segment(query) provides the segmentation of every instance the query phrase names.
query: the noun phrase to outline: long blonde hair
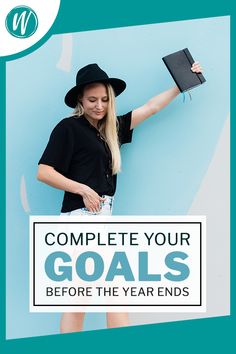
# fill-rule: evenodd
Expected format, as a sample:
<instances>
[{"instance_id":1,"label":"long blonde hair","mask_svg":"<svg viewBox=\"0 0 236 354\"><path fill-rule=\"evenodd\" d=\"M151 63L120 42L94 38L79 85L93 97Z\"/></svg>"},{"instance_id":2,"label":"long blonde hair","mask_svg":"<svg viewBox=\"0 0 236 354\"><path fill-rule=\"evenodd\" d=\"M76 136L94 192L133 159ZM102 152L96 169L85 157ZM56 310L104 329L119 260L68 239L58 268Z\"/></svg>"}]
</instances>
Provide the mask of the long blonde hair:
<instances>
[{"instance_id":1,"label":"long blonde hair","mask_svg":"<svg viewBox=\"0 0 236 354\"><path fill-rule=\"evenodd\" d=\"M119 145L118 132L118 121L116 117L115 98L114 90L110 84L103 83L107 89L108 101L107 115L101 120L98 123L97 129L98 129L102 137L107 144L111 152L112 160L112 175L116 174L121 171L121 157ZM79 117L84 114L84 110L79 98L83 97L83 93L78 96L78 102L72 115Z\"/></svg>"}]
</instances>

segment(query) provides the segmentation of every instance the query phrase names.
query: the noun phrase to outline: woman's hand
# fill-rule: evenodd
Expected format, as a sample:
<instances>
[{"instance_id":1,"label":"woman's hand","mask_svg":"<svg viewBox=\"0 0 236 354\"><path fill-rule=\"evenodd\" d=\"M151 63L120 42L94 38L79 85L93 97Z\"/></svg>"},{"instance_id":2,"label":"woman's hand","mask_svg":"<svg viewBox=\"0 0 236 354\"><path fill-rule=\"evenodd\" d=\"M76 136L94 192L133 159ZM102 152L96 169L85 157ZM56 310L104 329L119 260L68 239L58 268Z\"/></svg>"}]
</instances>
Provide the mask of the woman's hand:
<instances>
[{"instance_id":1,"label":"woman's hand","mask_svg":"<svg viewBox=\"0 0 236 354\"><path fill-rule=\"evenodd\" d=\"M203 71L203 70L199 62L194 62L191 68L192 72L198 73L202 73Z\"/></svg>"},{"instance_id":2,"label":"woman's hand","mask_svg":"<svg viewBox=\"0 0 236 354\"><path fill-rule=\"evenodd\" d=\"M93 189L86 185L82 184L81 185L81 191L80 193L82 197L86 208L91 212L99 212L101 208L101 202L106 200L106 198L103 198L98 195Z\"/></svg>"}]
</instances>

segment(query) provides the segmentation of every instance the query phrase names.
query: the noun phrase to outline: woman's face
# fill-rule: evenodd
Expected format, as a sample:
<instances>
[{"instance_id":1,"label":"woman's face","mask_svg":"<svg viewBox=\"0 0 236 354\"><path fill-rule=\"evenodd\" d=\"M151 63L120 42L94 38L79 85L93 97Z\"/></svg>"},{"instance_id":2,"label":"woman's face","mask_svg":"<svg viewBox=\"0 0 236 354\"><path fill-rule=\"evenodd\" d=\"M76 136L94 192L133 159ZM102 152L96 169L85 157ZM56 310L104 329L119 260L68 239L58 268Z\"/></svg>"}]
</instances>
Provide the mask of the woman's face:
<instances>
[{"instance_id":1,"label":"woman's face","mask_svg":"<svg viewBox=\"0 0 236 354\"><path fill-rule=\"evenodd\" d=\"M86 117L90 119L95 123L104 118L107 113L108 105L108 96L106 88L102 83L95 83L85 87L84 90L82 98L80 100L84 109L84 113Z\"/></svg>"}]
</instances>

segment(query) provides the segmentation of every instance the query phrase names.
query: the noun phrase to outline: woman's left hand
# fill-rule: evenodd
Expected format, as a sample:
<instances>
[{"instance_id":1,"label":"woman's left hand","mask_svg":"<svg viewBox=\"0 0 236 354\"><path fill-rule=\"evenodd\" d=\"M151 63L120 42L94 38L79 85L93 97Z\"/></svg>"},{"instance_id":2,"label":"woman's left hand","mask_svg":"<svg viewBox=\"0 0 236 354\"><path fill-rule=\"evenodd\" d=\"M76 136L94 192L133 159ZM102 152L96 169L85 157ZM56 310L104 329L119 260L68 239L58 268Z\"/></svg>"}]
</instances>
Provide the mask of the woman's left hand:
<instances>
[{"instance_id":1,"label":"woman's left hand","mask_svg":"<svg viewBox=\"0 0 236 354\"><path fill-rule=\"evenodd\" d=\"M199 62L194 62L191 68L192 72L198 73L202 73L203 71L203 70Z\"/></svg>"}]
</instances>

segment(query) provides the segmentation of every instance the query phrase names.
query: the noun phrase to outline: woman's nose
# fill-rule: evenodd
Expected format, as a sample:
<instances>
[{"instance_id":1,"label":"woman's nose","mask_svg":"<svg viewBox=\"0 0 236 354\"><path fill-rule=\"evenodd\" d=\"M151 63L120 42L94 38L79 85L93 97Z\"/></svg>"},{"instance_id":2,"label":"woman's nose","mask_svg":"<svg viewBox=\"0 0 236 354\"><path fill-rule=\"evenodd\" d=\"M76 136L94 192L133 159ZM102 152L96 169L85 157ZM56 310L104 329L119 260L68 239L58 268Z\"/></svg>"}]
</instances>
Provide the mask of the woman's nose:
<instances>
[{"instance_id":1,"label":"woman's nose","mask_svg":"<svg viewBox=\"0 0 236 354\"><path fill-rule=\"evenodd\" d=\"M96 107L100 109L103 107L102 103L103 102L98 100L96 103Z\"/></svg>"}]
</instances>

